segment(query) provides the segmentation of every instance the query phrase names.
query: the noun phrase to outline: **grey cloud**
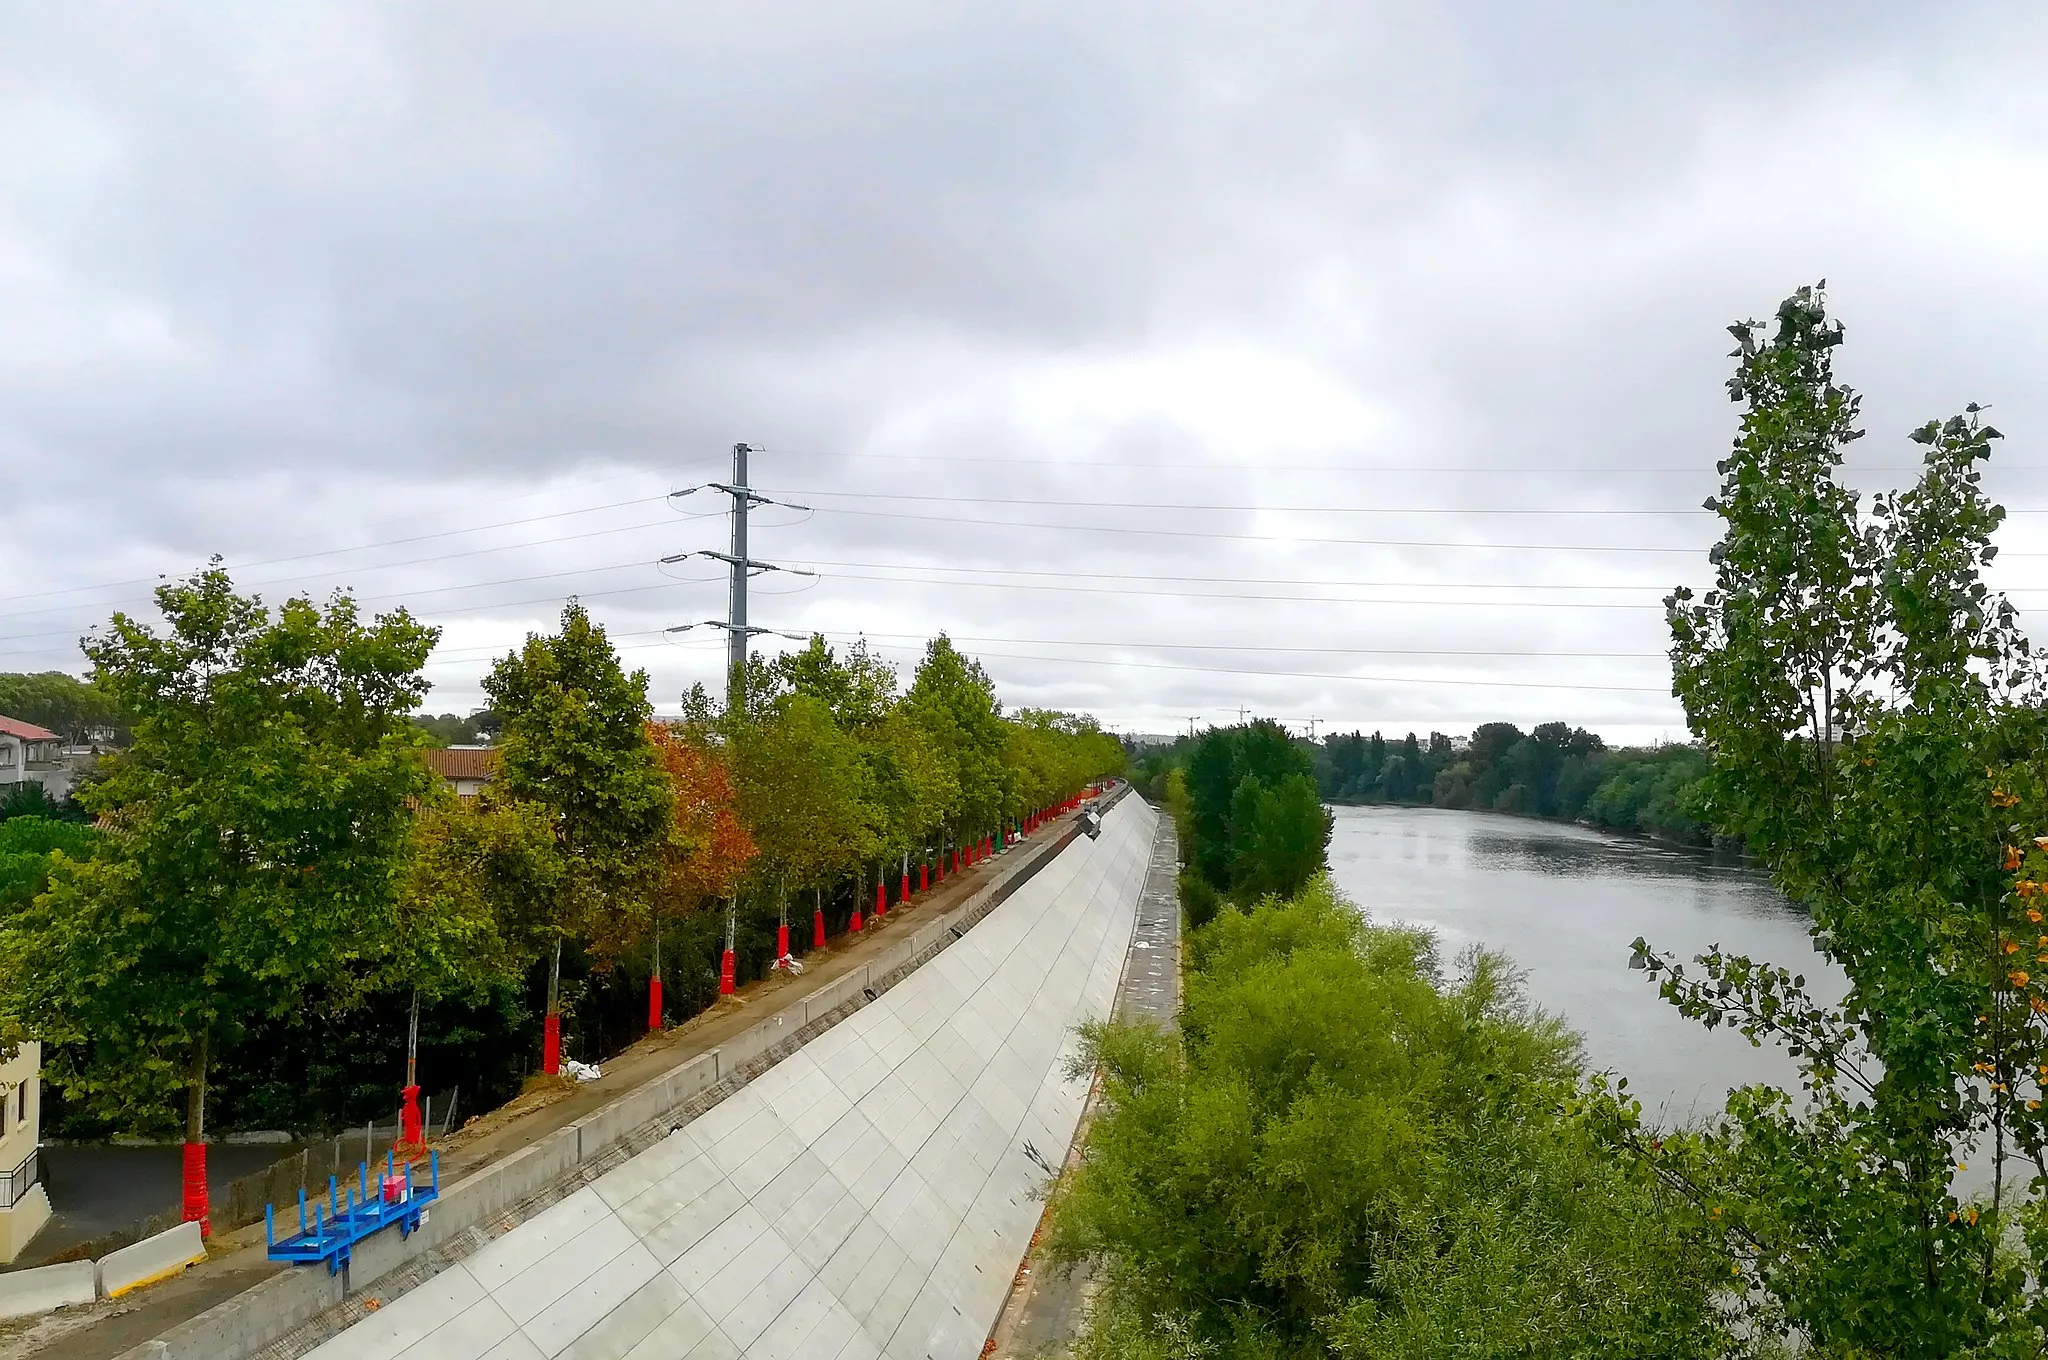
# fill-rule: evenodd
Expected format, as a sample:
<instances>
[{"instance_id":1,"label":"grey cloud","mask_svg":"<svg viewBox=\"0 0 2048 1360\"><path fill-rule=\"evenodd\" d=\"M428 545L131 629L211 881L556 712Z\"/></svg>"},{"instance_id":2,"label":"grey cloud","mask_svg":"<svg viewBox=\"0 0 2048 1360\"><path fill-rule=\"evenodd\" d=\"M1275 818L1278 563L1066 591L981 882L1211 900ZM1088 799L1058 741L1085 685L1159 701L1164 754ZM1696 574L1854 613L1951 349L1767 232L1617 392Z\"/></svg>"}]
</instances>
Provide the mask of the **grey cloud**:
<instances>
[{"instance_id":1,"label":"grey cloud","mask_svg":"<svg viewBox=\"0 0 2048 1360\"><path fill-rule=\"evenodd\" d=\"M646 497L711 474L734 438L762 443L757 478L794 492L945 495L900 506L821 495L815 519L762 534L761 551L803 560L1351 581L1499 583L1495 591L1331 588L1342 597L1532 600L1510 584L1660 586L1701 573L1697 555L1533 552L1501 543L1703 545L1712 525L1694 513L1730 430L1722 325L1825 273L1852 331L1844 371L1871 393L1866 461L1900 462L1905 427L1980 398L2016 436L2042 427L2039 218L2042 23L2021 6L1587 4L1137 5L248 6L148 12L78 3L16 18L0 66L0 419L0 473L29 525L67 549L0 566L4 597L183 570L217 549L238 564L642 497L603 513L261 569L248 579L405 599L450 628L437 702L463 702L488 656L582 590L668 697L716 672L715 650L663 643L659 629L720 608L717 585L667 585L651 560L718 540L719 524L671 519ZM1562 715L1640 736L1675 730L1656 611L1212 600L884 582L845 567L812 593L762 602L779 627L980 637L1011 702L1085 706L1148 729L1253 706L1390 729ZM0 668L47 665L131 586L1 603ZM1460 509L1415 518L987 506L973 497ZM1470 544L1466 551L997 528L997 520ZM1052 647L1013 640L1494 650L1492 658ZM1326 680L1320 672L1483 680L1488 687ZM2048 478L2000 471L1994 484L2048 508ZM1669 512L1552 517L1479 513L1540 506ZM1545 470L1461 476L1375 470L1436 464ZM1615 660L1519 658L1540 650L1641 652ZM1623 690L1500 688L1546 679ZM1265 678L1162 666L1309 672Z\"/></svg>"}]
</instances>

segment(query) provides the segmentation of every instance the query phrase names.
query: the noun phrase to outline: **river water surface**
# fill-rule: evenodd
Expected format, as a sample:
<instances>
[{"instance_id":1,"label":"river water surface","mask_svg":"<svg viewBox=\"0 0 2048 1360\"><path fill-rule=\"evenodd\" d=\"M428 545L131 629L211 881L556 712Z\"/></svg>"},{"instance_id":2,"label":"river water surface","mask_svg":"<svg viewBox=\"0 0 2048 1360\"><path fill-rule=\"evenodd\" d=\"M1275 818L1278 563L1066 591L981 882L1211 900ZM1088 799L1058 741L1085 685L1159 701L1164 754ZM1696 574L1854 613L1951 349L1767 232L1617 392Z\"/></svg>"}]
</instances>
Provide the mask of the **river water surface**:
<instances>
[{"instance_id":1,"label":"river water surface","mask_svg":"<svg viewBox=\"0 0 2048 1360\"><path fill-rule=\"evenodd\" d=\"M1714 944L1805 974L1817 1000L1838 1001L1846 983L1812 948L1805 915L1789 906L1754 868L1652 841L1506 815L1427 809L1338 807L1329 855L1336 884L1375 920L1414 923L1436 932L1447 967L1472 943L1506 953L1526 973L1529 996L1581 1032L1591 1065L1625 1074L1648 1115L1670 1124L1719 1113L1729 1087L1763 1080L1797 1089L1793 1063L1773 1048L1756 1049L1727 1029L1709 1032L1662 1001L1645 973L1626 968L1635 937L1686 959Z\"/></svg>"}]
</instances>

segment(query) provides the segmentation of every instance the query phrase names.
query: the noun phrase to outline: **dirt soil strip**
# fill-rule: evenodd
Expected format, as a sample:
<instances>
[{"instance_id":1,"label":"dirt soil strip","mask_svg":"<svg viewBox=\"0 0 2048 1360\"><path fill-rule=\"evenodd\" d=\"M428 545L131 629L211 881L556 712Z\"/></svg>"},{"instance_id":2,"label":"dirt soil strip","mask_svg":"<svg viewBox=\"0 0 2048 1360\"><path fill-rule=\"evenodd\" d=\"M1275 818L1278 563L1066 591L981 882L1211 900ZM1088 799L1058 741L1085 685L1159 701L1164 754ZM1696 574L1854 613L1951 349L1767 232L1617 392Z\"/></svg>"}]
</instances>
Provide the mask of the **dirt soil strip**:
<instances>
[{"instance_id":1,"label":"dirt soil strip","mask_svg":"<svg viewBox=\"0 0 2048 1360\"><path fill-rule=\"evenodd\" d=\"M805 972L796 979L780 973L747 986L679 1026L645 1037L603 1064L603 1077L594 1083L540 1082L510 1103L474 1119L437 1143L443 1184L449 1186L604 1107L870 962L912 929L961 906L1017 866L1016 852L1028 862L1048 860L1068 837L1075 813L1051 820L1020 847L949 878L888 913L857 937L841 936L804 956ZM289 1267L267 1260L261 1223L212 1238L208 1261L164 1283L115 1301L0 1325L0 1360L112 1360ZM785 1043L767 1061L749 1064L735 1084L721 1083L676 1112L679 1118L701 1101L713 1103L795 1047ZM842 1017L837 1011L798 1032L804 1040ZM388 1292L380 1279L374 1292L394 1296L403 1289Z\"/></svg>"},{"instance_id":2,"label":"dirt soil strip","mask_svg":"<svg viewBox=\"0 0 2048 1360\"><path fill-rule=\"evenodd\" d=\"M1150 864L1138 907L1138 917L1118 993L1115 1011L1120 1018L1144 1017L1170 1030L1175 1024L1179 1002L1180 910L1177 894L1178 848L1173 819L1162 810L1158 819ZM1050 1222L1043 1214L1005 1305L983 1349L983 1357L1066 1357L1084 1324L1090 1290L1090 1271L1085 1265L1066 1272L1041 1265L1038 1249ZM1063 1165L1070 1168L1079 1162L1101 1091L1098 1077Z\"/></svg>"}]
</instances>

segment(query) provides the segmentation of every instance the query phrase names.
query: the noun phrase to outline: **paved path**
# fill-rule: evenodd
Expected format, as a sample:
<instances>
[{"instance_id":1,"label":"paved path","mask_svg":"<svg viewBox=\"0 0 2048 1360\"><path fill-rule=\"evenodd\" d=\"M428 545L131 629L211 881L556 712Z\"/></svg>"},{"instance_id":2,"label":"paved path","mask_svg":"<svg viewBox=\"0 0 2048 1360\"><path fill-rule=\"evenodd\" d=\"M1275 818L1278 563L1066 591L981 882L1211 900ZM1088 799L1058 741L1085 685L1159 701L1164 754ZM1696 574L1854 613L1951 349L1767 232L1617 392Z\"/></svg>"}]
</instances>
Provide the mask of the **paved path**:
<instances>
[{"instance_id":1,"label":"paved path","mask_svg":"<svg viewBox=\"0 0 2048 1360\"><path fill-rule=\"evenodd\" d=\"M1181 916L1177 893L1178 845L1171 817L1161 814L1157 820L1149 867L1141 896L1131 948L1117 996L1116 1010L1119 1017L1143 1017L1170 1029L1174 1026L1179 1004L1180 934ZM1083 1325L1091 1275L1085 1266L1068 1272L1046 1271L1029 1258L1018 1272L1016 1285L992 1333L995 1357L1052 1357L1065 1355ZM1069 1154L1069 1162L1077 1158L1087 1133L1085 1119Z\"/></svg>"}]
</instances>

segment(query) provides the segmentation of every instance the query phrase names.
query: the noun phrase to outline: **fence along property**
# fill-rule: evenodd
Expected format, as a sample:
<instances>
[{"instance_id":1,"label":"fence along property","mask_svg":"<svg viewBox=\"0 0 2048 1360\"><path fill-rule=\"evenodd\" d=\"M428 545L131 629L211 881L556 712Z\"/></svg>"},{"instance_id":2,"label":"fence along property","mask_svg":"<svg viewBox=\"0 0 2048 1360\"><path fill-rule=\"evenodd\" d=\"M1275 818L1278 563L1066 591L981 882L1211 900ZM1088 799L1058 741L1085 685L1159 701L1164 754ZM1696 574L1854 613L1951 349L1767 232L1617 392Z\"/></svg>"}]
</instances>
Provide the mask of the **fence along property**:
<instances>
[{"instance_id":1,"label":"fence along property","mask_svg":"<svg viewBox=\"0 0 2048 1360\"><path fill-rule=\"evenodd\" d=\"M310 1143L282 1157L261 1170L219 1186L211 1195L210 1224L214 1232L227 1232L263 1221L268 1204L296 1204L301 1189L311 1196L325 1197L330 1178L352 1177L359 1162L374 1163L397 1143L403 1128L396 1122L390 1125L375 1124ZM62 1261L91 1259L174 1228L182 1219L182 1209L173 1202L162 1211L136 1220L127 1226L66 1248L51 1259ZM424 1103L435 1119L425 1127L429 1139L447 1134L459 1110L459 1087L446 1094L431 1097Z\"/></svg>"},{"instance_id":2,"label":"fence along property","mask_svg":"<svg viewBox=\"0 0 2048 1360\"><path fill-rule=\"evenodd\" d=\"M354 1175L358 1163L376 1164L381 1155L397 1147L403 1127L395 1122L391 1125L372 1125L306 1146L272 1163L268 1168L224 1185L212 1198L211 1218L214 1231L228 1231L263 1220L266 1206L296 1203L301 1189L314 1198L324 1196L331 1178L342 1181ZM425 1123L428 1138L442 1137L452 1128L459 1101L459 1088L447 1095L427 1098L424 1109L435 1118Z\"/></svg>"}]
</instances>

